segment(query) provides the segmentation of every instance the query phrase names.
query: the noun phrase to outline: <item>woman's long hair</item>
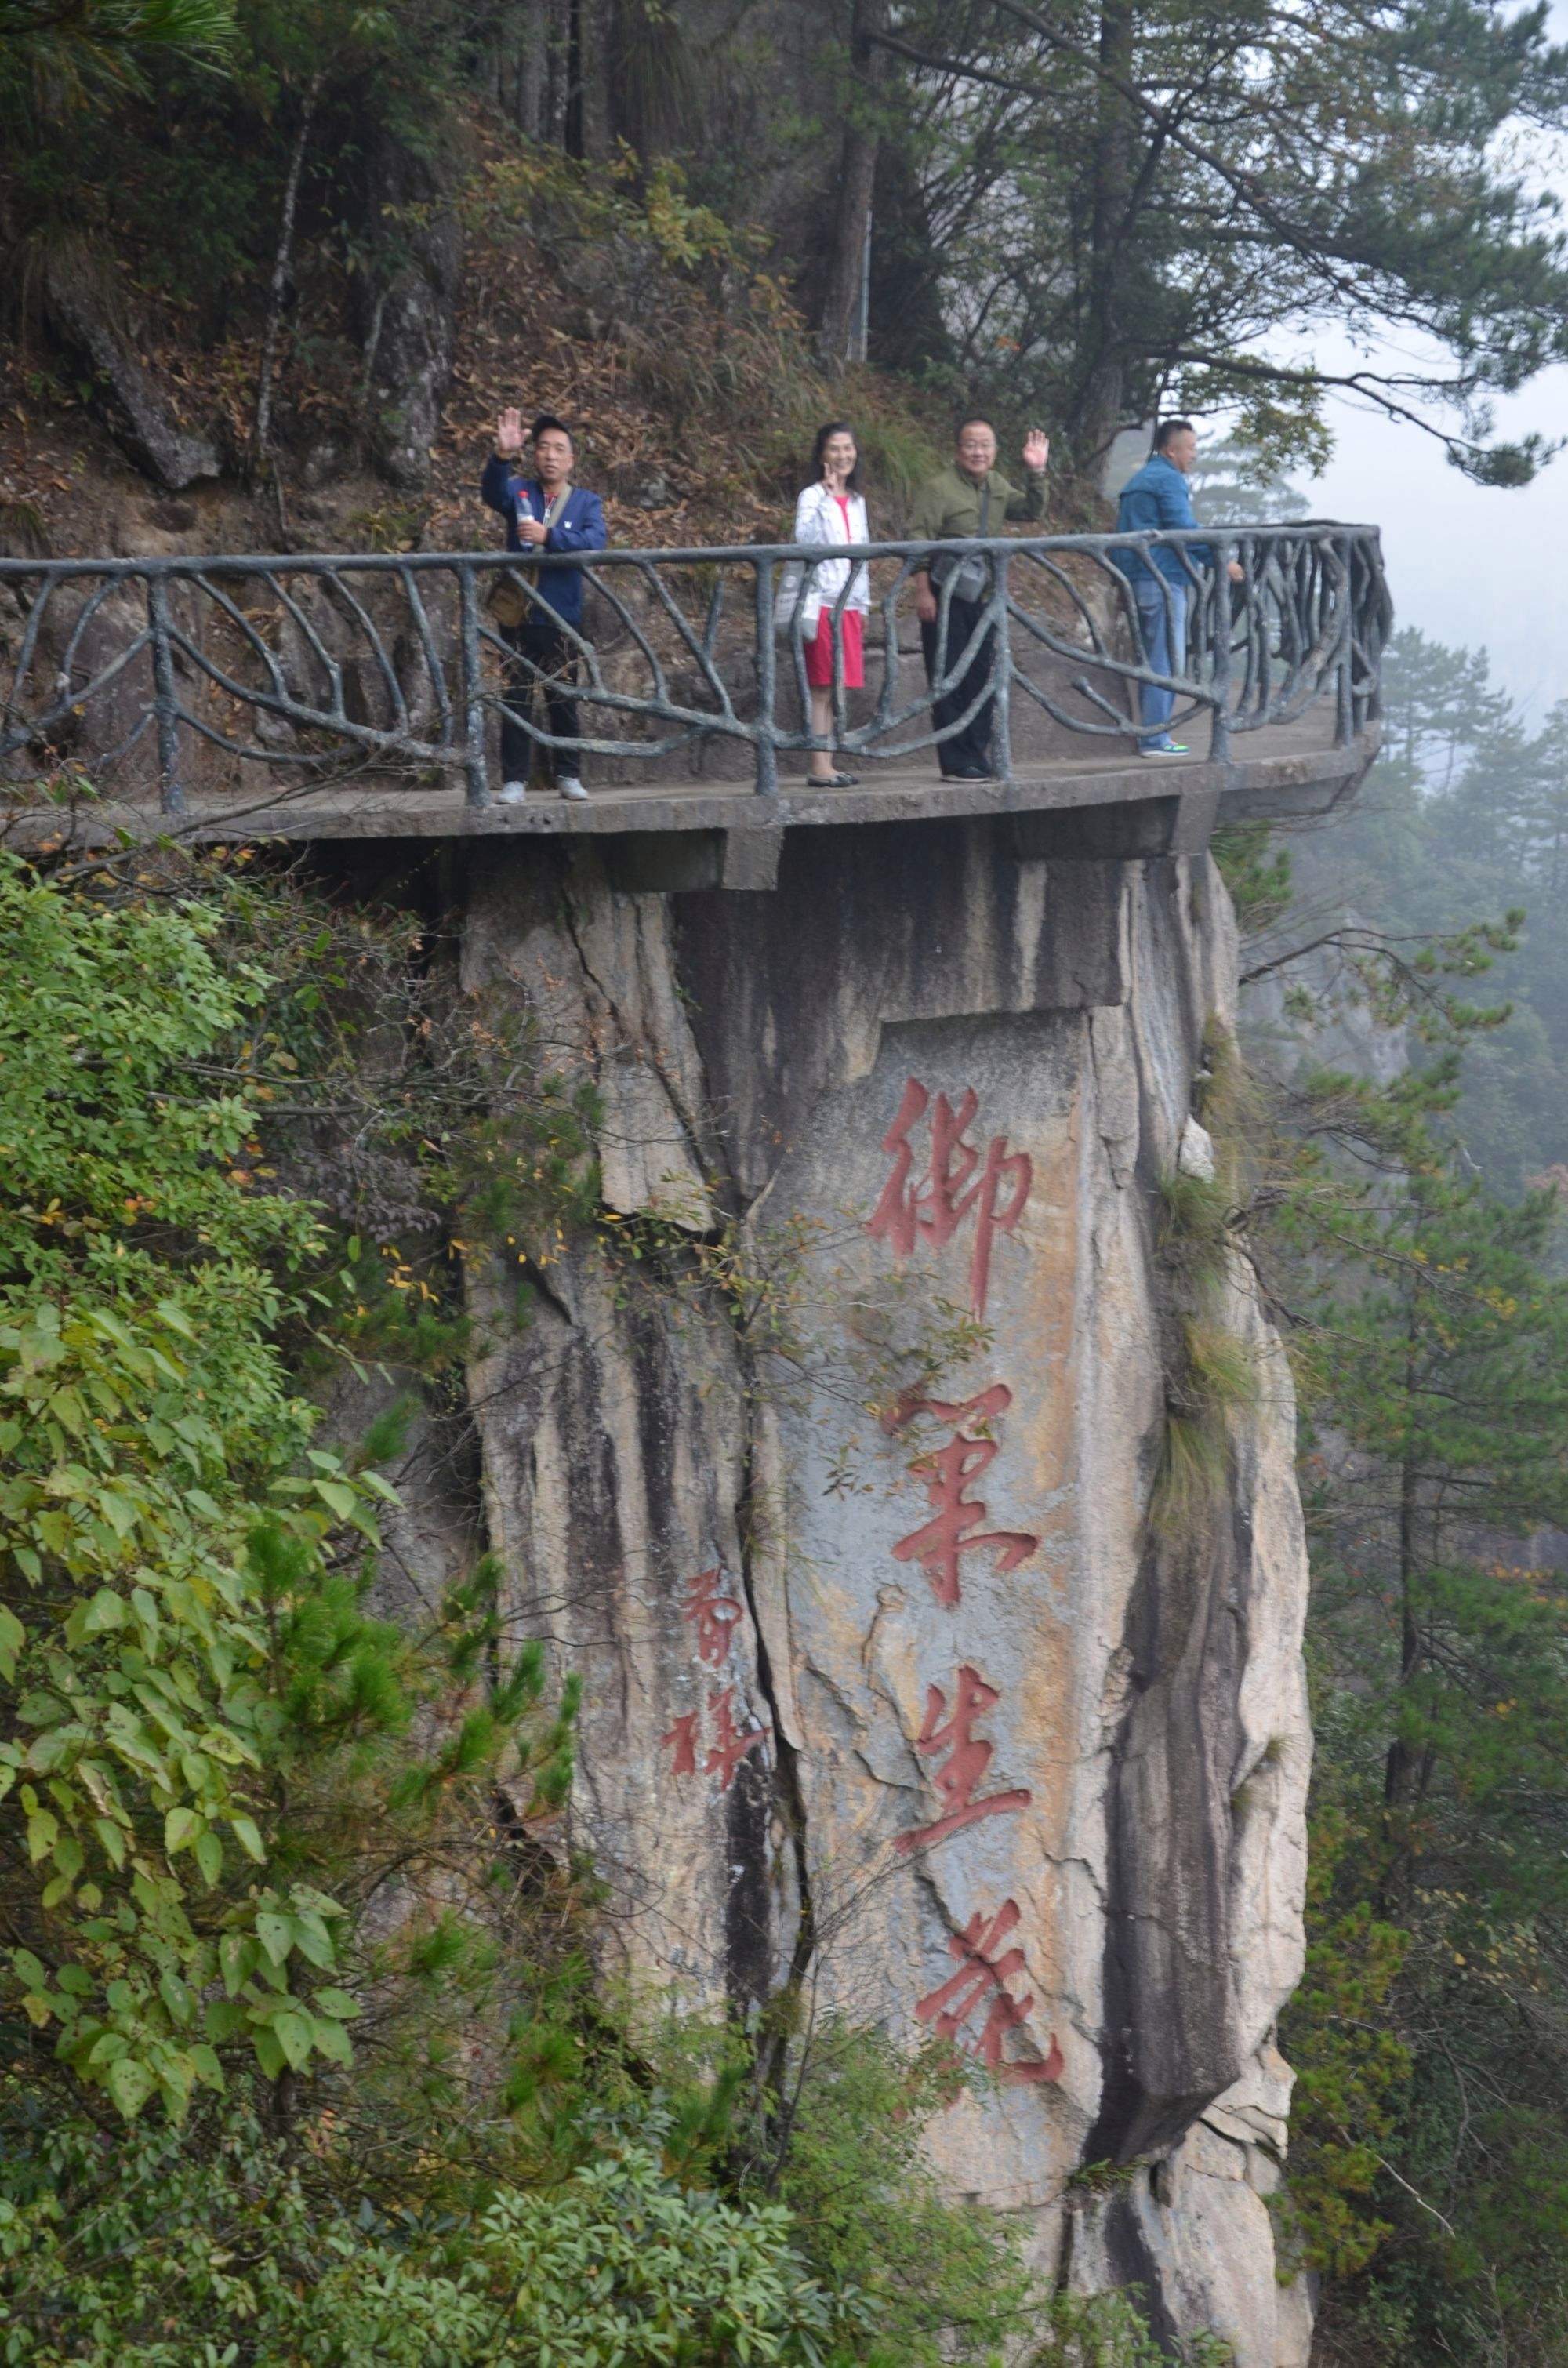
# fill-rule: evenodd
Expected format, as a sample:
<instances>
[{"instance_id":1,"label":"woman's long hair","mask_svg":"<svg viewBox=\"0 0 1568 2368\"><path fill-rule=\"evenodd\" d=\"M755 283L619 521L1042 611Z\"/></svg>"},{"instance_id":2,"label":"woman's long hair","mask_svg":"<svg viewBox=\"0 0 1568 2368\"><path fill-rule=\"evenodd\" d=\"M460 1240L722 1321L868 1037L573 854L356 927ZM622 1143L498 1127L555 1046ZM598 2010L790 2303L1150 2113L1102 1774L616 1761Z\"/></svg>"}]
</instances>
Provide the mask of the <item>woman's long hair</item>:
<instances>
[{"instance_id":1,"label":"woman's long hair","mask_svg":"<svg viewBox=\"0 0 1568 2368\"><path fill-rule=\"evenodd\" d=\"M847 422L834 420L823 425L817 432L812 450L811 484L820 484L824 477L824 457L828 440L836 434L846 434L856 440L857 461L846 482L846 491L860 492L860 461L858 439L852 427Z\"/></svg>"}]
</instances>

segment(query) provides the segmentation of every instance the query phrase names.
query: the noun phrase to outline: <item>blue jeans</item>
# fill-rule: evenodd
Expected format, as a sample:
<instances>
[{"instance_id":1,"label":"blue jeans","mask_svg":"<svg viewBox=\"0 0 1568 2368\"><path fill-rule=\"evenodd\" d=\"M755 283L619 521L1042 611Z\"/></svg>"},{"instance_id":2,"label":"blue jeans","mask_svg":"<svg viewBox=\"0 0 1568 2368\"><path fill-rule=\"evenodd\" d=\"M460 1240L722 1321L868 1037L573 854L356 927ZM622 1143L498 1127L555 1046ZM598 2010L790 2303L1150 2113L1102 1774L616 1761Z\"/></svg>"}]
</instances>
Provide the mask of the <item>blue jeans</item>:
<instances>
[{"instance_id":1,"label":"blue jeans","mask_svg":"<svg viewBox=\"0 0 1568 2368\"><path fill-rule=\"evenodd\" d=\"M1158 672L1176 675L1185 667L1187 588L1153 581L1146 577L1135 581L1133 587L1145 663ZM1176 694L1168 689L1142 683L1139 687L1139 715L1146 729L1141 743L1145 746L1161 746L1169 739L1168 725L1176 705Z\"/></svg>"}]
</instances>

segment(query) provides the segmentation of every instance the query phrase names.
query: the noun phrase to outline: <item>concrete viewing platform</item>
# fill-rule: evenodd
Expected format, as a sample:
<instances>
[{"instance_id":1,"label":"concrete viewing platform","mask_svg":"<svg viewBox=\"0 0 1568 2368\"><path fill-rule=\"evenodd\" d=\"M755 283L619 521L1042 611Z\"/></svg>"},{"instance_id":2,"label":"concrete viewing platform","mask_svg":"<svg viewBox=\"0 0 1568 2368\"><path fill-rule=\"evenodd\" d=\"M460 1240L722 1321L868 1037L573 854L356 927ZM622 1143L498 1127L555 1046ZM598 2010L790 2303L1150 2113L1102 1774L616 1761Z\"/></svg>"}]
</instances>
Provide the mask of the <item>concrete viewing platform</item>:
<instances>
[{"instance_id":1,"label":"concrete viewing platform","mask_svg":"<svg viewBox=\"0 0 1568 2368\"><path fill-rule=\"evenodd\" d=\"M915 579L931 546L866 546L868 689L836 691L833 740L851 785L812 783L802 632L778 624L780 586L823 557L788 548L591 554L583 625L568 634L578 737L558 738L548 678L496 620L498 589L533 597L517 562L496 553L0 563L0 799L10 791L9 843L41 849L165 836L198 844L593 839L628 886L770 888L786 831L1003 819L1020 854L1121 858L1198 851L1219 824L1322 814L1350 795L1377 752L1380 662L1390 613L1374 529L1317 524L1189 536L994 538L972 547L990 565L992 590L962 649L956 629L933 699L911 628ZM1180 564L1177 672L1153 664L1125 570L1130 555ZM533 790L520 805L495 799L504 721L536 755L585 776L585 800ZM943 780L937 745L988 716L999 779ZM1158 691L1190 755L1138 754L1139 701Z\"/></svg>"},{"instance_id":2,"label":"concrete viewing platform","mask_svg":"<svg viewBox=\"0 0 1568 2368\"><path fill-rule=\"evenodd\" d=\"M944 781L931 766L874 766L851 788L817 787L804 778L781 780L774 796L759 796L750 781L713 780L593 788L584 802L531 791L526 804L468 804L460 788L418 790L367 776L347 783L295 785L284 795L193 799L179 818L161 813L153 800L85 802L14 810L6 839L24 849L67 844L85 851L137 838L172 837L190 845L581 838L614 843L617 870L653 887L770 886L783 831L1008 817L1017 826L1020 852L1109 858L1198 851L1221 824L1323 816L1352 795L1381 745L1381 726L1369 721L1350 743L1336 743L1327 702L1296 723L1249 734L1242 755L1220 764L1196 751L1186 757L1059 757L1022 768L1008 781Z\"/></svg>"}]
</instances>

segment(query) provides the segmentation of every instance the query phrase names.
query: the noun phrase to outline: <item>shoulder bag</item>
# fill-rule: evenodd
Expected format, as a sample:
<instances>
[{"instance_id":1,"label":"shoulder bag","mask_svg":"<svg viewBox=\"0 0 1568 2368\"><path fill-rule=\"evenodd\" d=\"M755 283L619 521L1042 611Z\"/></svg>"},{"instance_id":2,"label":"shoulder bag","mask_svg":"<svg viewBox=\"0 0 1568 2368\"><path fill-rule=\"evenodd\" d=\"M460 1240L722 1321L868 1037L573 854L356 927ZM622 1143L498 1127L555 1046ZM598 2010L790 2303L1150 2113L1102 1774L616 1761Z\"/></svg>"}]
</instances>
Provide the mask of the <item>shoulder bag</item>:
<instances>
[{"instance_id":1,"label":"shoulder bag","mask_svg":"<svg viewBox=\"0 0 1568 2368\"><path fill-rule=\"evenodd\" d=\"M988 596L991 587L992 573L989 561L983 554L961 554L957 549L934 552L927 571L933 586L939 591L951 583L951 597L978 605ZM988 536L991 491L989 475L982 491L979 532L981 539Z\"/></svg>"}]
</instances>

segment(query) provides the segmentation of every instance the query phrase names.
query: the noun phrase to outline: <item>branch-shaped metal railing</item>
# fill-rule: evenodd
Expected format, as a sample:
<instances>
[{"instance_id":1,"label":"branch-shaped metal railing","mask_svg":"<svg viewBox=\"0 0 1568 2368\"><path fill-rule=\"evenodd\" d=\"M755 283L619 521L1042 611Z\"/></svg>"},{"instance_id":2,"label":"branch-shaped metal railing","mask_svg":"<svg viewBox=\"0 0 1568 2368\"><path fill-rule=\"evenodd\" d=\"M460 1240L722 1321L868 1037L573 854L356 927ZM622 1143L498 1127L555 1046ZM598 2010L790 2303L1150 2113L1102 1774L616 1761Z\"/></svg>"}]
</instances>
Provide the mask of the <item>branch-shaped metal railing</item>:
<instances>
[{"instance_id":1,"label":"branch-shaped metal railing","mask_svg":"<svg viewBox=\"0 0 1568 2368\"><path fill-rule=\"evenodd\" d=\"M963 544L972 599L931 559L956 547L907 541L831 548L780 545L562 554L544 562L497 552L0 562L0 782L47 780L67 765L108 782L131 760L176 814L192 786L230 787L248 765L320 780L357 772L463 785L472 804L491 796L493 729L503 719L572 772L585 760L647 772L706 742L745 752L759 792L775 791L780 755L830 746L868 763L900 764L988 723L994 771L1011 773L1016 720L1028 705L1098 754L1131 749L1147 732L1140 700L1161 692L1176 729L1206 721L1211 757L1225 761L1236 735L1293 722L1331 700L1333 736L1349 743L1375 712L1390 610L1376 529L1319 522L1186 533L992 538ZM807 676L809 630L823 609L833 621L832 734L812 736ZM846 687L842 620L851 607L865 611L866 688ZM540 606L571 573L586 578L581 623ZM914 625L926 591L937 602L933 650L923 651ZM562 691L576 701L576 731L553 731Z\"/></svg>"}]
</instances>

